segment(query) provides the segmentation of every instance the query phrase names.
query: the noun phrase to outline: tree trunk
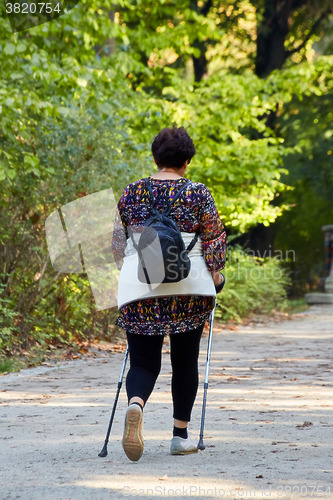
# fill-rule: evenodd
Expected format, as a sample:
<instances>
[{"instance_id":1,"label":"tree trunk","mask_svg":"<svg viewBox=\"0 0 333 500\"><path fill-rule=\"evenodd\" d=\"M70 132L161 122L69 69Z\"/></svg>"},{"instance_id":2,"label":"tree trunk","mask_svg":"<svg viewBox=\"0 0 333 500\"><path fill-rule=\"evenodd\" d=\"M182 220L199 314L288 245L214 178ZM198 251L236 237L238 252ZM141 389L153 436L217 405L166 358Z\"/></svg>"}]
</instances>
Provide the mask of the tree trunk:
<instances>
[{"instance_id":1,"label":"tree trunk","mask_svg":"<svg viewBox=\"0 0 333 500\"><path fill-rule=\"evenodd\" d=\"M258 77L264 78L275 69L280 69L285 61L286 57L285 42L286 37L289 31L289 25L288 20L292 10L292 0L266 0L263 13L263 18L261 23L257 25L257 49L255 65L255 71Z\"/></svg>"},{"instance_id":2,"label":"tree trunk","mask_svg":"<svg viewBox=\"0 0 333 500\"><path fill-rule=\"evenodd\" d=\"M273 70L282 68L286 59L285 40L289 31L289 24L288 20L292 10L292 0L265 0L262 21L257 23L257 48L255 64L255 72L258 77L263 78L267 77ZM261 224L258 224L248 232L249 248L257 253L261 256L270 251L274 251L274 242L275 236L273 227L266 227ZM262 117L270 128L274 128L274 124L276 119L276 112L272 111Z\"/></svg>"},{"instance_id":3,"label":"tree trunk","mask_svg":"<svg viewBox=\"0 0 333 500\"><path fill-rule=\"evenodd\" d=\"M200 56L197 58L193 56L192 57L193 64L194 70L195 81L200 82L205 74L207 74L208 66L208 65L206 57L206 47L204 43L197 40L193 43L193 47L198 48L200 51Z\"/></svg>"},{"instance_id":4,"label":"tree trunk","mask_svg":"<svg viewBox=\"0 0 333 500\"><path fill-rule=\"evenodd\" d=\"M193 65L194 69L194 76L196 82L200 82L207 73L208 69L208 62L206 56L207 46L205 42L198 39L195 39L192 44L192 46L200 51L200 56L198 57L192 56ZM206 16L212 6L212 0L207 0L203 6L199 7L197 0L191 0L190 4L190 8L197 13Z\"/></svg>"}]
</instances>

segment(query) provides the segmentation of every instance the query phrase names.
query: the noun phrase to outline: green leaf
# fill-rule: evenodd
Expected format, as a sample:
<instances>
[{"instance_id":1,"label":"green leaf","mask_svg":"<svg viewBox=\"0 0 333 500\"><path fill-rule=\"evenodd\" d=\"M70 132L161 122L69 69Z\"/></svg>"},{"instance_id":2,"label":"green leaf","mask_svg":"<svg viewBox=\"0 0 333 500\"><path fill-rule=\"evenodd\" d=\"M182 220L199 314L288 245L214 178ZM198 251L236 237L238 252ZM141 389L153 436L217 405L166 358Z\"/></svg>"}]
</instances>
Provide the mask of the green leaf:
<instances>
[{"instance_id":1,"label":"green leaf","mask_svg":"<svg viewBox=\"0 0 333 500\"><path fill-rule=\"evenodd\" d=\"M11 79L14 80L19 80L25 77L25 74L21 72L16 72L11 74Z\"/></svg>"},{"instance_id":2,"label":"green leaf","mask_svg":"<svg viewBox=\"0 0 333 500\"><path fill-rule=\"evenodd\" d=\"M18 52L23 52L25 51L27 47L27 43L24 41L20 41L16 48Z\"/></svg>"},{"instance_id":3,"label":"green leaf","mask_svg":"<svg viewBox=\"0 0 333 500\"><path fill-rule=\"evenodd\" d=\"M10 106L15 102L15 99L10 97L8 97L5 101L5 105Z\"/></svg>"},{"instance_id":4,"label":"green leaf","mask_svg":"<svg viewBox=\"0 0 333 500\"><path fill-rule=\"evenodd\" d=\"M10 179L14 179L16 177L16 173L14 169L10 169L7 171L7 175Z\"/></svg>"},{"instance_id":5,"label":"green leaf","mask_svg":"<svg viewBox=\"0 0 333 500\"><path fill-rule=\"evenodd\" d=\"M9 55L13 55L15 52L15 45L13 43L9 42L5 44L4 50L5 54Z\"/></svg>"}]
</instances>

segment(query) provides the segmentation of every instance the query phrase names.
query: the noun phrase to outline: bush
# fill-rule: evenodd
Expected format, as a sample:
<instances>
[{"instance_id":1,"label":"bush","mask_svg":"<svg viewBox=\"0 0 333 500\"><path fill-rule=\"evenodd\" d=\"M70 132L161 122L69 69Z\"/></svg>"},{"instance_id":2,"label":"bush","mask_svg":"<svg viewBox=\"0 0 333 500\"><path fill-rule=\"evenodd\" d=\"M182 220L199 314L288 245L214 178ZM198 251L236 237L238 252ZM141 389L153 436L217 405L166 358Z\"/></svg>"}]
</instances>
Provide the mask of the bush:
<instances>
[{"instance_id":1,"label":"bush","mask_svg":"<svg viewBox=\"0 0 333 500\"><path fill-rule=\"evenodd\" d=\"M237 246L228 249L229 251L224 274L227 281L222 293L218 296L218 304L222 307L216 311L216 316L224 320L235 319L238 321L252 313L263 314L268 314L275 310L280 310L286 307L286 287L289 283L284 267L284 263L280 260L274 257L269 257L261 258L248 255L241 247Z\"/></svg>"},{"instance_id":2,"label":"bush","mask_svg":"<svg viewBox=\"0 0 333 500\"><path fill-rule=\"evenodd\" d=\"M11 300L4 295L4 290L6 287L0 283L0 352L2 351L5 353L9 354L14 346L18 344L18 335L19 329L16 325L18 320L18 313L14 309ZM0 370L1 372L6 370Z\"/></svg>"}]
</instances>

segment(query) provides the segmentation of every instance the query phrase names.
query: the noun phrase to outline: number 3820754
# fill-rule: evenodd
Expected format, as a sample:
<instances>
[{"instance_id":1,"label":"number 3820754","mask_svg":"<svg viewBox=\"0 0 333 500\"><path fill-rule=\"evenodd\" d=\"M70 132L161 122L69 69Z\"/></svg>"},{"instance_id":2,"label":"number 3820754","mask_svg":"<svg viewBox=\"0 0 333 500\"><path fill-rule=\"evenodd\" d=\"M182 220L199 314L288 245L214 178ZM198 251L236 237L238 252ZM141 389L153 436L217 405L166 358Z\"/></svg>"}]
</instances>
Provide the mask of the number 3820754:
<instances>
[{"instance_id":1,"label":"number 3820754","mask_svg":"<svg viewBox=\"0 0 333 500\"><path fill-rule=\"evenodd\" d=\"M6 3L6 13L13 14L13 13L18 14L33 14L38 13L40 14L45 13L49 14L53 12L60 13L61 9L61 4L57 2L56 6L51 3L36 3L32 2L26 3L21 3L15 2L17 3Z\"/></svg>"}]
</instances>

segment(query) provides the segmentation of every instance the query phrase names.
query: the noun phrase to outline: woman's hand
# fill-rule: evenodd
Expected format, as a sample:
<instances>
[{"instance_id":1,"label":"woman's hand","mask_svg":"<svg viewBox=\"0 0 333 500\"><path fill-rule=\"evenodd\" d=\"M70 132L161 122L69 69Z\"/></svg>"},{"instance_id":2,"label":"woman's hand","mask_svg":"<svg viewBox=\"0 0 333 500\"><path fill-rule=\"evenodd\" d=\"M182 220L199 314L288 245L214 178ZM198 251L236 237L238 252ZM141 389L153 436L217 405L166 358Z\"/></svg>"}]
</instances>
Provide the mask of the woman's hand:
<instances>
[{"instance_id":1,"label":"woman's hand","mask_svg":"<svg viewBox=\"0 0 333 500\"><path fill-rule=\"evenodd\" d=\"M220 284L221 284L224 278L220 271L214 271L212 272L211 272L215 287L216 286Z\"/></svg>"},{"instance_id":2,"label":"woman's hand","mask_svg":"<svg viewBox=\"0 0 333 500\"><path fill-rule=\"evenodd\" d=\"M221 292L224 286L225 282L225 278L223 274L219 271L215 272L210 273L212 274L212 275L216 291L216 293L217 293Z\"/></svg>"}]
</instances>

